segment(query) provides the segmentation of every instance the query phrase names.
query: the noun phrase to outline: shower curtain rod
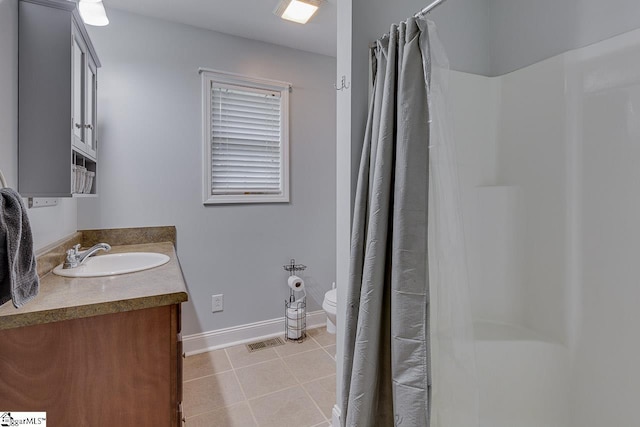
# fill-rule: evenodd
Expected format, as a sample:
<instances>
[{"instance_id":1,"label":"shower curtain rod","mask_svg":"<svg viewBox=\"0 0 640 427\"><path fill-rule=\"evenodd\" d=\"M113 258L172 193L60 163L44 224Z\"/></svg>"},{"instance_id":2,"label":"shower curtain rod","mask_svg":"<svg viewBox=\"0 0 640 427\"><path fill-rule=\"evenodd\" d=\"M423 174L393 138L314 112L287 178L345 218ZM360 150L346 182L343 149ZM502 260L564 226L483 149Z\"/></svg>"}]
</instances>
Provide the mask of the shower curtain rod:
<instances>
[{"instance_id":1,"label":"shower curtain rod","mask_svg":"<svg viewBox=\"0 0 640 427\"><path fill-rule=\"evenodd\" d=\"M425 15L438 6L446 1L447 0L436 0L430 4L414 15L415 18L421 17L421 16Z\"/></svg>"},{"instance_id":2,"label":"shower curtain rod","mask_svg":"<svg viewBox=\"0 0 640 427\"><path fill-rule=\"evenodd\" d=\"M435 0L427 6L418 12L414 14L414 18L419 18L427 14L437 7L438 6L446 1L447 0ZM372 49L376 47L376 42L373 42L368 46Z\"/></svg>"}]
</instances>

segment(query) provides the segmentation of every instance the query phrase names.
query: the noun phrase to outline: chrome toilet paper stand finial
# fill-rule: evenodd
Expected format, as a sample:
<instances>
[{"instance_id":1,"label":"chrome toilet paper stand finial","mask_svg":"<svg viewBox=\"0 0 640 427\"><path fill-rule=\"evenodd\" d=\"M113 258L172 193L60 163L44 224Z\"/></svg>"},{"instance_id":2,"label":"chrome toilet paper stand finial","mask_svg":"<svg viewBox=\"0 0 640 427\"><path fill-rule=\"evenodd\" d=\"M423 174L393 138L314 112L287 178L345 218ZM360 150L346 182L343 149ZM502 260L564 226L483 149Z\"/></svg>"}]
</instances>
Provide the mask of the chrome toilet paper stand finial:
<instances>
[{"instance_id":1,"label":"chrome toilet paper stand finial","mask_svg":"<svg viewBox=\"0 0 640 427\"><path fill-rule=\"evenodd\" d=\"M295 273L299 271L303 271L307 268L305 265L301 264L297 264L295 263L295 259L290 259L290 264L286 265L283 266L283 269L289 272L290 272L290 276L295 274Z\"/></svg>"}]
</instances>

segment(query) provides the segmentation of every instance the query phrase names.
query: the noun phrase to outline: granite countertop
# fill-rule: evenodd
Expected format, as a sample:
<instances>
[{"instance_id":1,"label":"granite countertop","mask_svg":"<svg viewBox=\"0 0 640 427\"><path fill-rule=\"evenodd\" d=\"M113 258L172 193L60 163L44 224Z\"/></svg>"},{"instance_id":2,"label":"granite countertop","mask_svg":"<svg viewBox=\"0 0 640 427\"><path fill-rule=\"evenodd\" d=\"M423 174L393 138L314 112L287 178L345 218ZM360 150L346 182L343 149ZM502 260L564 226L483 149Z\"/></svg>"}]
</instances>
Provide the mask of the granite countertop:
<instances>
[{"instance_id":1,"label":"granite countertop","mask_svg":"<svg viewBox=\"0 0 640 427\"><path fill-rule=\"evenodd\" d=\"M177 304L188 300L188 296L182 273L174 247L171 242L113 246L109 253L136 252L155 252L169 255L170 261L166 264L149 270L114 276L87 278L66 278L49 273L41 277L39 295L20 309L16 309L10 301L0 307L0 330L114 313Z\"/></svg>"}]
</instances>

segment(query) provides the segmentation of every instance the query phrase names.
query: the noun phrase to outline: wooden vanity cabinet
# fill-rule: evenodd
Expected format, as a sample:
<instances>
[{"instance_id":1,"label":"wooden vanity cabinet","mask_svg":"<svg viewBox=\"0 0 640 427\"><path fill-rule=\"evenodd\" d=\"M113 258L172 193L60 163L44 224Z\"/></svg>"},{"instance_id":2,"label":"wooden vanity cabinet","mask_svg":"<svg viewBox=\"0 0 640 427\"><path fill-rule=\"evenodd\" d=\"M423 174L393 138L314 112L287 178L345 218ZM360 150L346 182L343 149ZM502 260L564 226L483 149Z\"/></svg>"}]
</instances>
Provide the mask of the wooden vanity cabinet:
<instances>
[{"instance_id":1,"label":"wooden vanity cabinet","mask_svg":"<svg viewBox=\"0 0 640 427\"><path fill-rule=\"evenodd\" d=\"M180 304L170 305L4 330L0 330L0 409L14 411L46 411L49 426L180 426L182 422L181 410L182 392L182 345L180 337Z\"/></svg>"}]
</instances>

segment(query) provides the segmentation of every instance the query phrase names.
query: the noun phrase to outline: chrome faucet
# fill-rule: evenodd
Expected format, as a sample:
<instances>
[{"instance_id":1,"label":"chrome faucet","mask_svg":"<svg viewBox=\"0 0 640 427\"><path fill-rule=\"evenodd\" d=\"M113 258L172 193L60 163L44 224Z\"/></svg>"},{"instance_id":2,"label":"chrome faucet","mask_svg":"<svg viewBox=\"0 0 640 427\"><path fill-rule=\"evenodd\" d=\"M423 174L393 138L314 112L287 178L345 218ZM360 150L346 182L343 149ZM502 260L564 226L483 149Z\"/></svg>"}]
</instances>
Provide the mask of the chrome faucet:
<instances>
[{"instance_id":1,"label":"chrome faucet","mask_svg":"<svg viewBox=\"0 0 640 427\"><path fill-rule=\"evenodd\" d=\"M85 251L79 252L80 244L75 245L72 249L66 251L67 256L65 261L63 265L63 269L69 269L78 267L83 264L86 260L100 250L108 251L112 248L109 244L105 243L99 243Z\"/></svg>"}]
</instances>

